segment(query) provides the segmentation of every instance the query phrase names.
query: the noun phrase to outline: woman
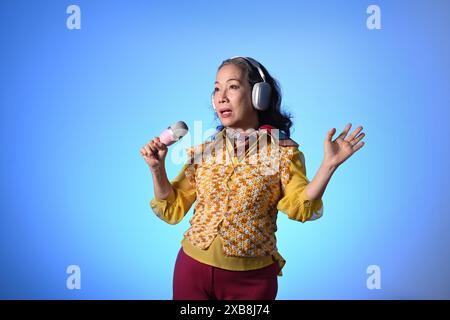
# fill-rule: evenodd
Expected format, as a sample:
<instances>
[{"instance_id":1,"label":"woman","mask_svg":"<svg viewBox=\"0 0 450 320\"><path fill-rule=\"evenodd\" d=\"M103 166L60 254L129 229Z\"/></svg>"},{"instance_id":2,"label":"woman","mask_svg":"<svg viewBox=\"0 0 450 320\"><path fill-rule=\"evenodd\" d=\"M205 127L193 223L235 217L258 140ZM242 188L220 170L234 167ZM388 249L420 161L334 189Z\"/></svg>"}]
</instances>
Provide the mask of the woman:
<instances>
[{"instance_id":1,"label":"woman","mask_svg":"<svg viewBox=\"0 0 450 320\"><path fill-rule=\"evenodd\" d=\"M285 262L277 250L275 233L277 212L282 211L291 219L303 222L320 218L323 211L322 196L331 177L338 167L364 145L361 126L348 135L351 125L347 125L338 137L332 140L336 130L332 129L326 134L322 164L311 182L307 179L304 158L296 142L289 138L292 124L289 116L280 112L281 96L278 84L262 65L252 58L244 57L234 57L223 62L218 69L212 100L212 104L221 124L212 140L188 149L189 160L175 179L169 183L165 169L166 147L156 137L141 149L141 153L151 170L155 195L150 204L156 215L168 223L175 224L183 218L196 200L194 215L190 221L191 227L185 232L174 270L173 299L247 299L272 300L276 298L278 286L277 281ZM277 154L277 167L270 161L270 171L262 159L275 159L267 154Z\"/></svg>"}]
</instances>

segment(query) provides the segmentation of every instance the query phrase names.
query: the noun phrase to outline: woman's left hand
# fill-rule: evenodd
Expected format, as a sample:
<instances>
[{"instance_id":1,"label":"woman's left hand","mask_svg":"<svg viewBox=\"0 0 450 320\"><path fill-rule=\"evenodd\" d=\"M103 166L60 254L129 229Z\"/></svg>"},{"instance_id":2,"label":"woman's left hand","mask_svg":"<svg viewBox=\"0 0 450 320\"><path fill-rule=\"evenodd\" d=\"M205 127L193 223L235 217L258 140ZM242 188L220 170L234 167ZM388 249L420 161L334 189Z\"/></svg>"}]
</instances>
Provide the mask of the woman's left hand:
<instances>
[{"instance_id":1,"label":"woman's left hand","mask_svg":"<svg viewBox=\"0 0 450 320\"><path fill-rule=\"evenodd\" d=\"M360 142L365 135L365 133L360 133L363 128L364 127L360 126L356 129L346 138L347 135L352 125L349 123L338 137L332 142L333 135L337 132L335 128L331 129L327 134L324 145L324 157L323 164L331 168L336 168L340 165L350 157L364 145L364 142Z\"/></svg>"}]
</instances>

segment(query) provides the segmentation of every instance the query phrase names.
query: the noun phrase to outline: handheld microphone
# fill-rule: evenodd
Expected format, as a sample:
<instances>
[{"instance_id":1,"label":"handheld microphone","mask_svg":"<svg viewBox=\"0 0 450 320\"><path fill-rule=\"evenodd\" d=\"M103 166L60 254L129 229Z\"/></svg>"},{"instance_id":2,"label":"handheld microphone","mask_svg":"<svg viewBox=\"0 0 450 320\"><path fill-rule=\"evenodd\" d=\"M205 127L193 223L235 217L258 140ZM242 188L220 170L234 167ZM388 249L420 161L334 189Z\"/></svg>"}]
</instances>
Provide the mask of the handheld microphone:
<instances>
[{"instance_id":1,"label":"handheld microphone","mask_svg":"<svg viewBox=\"0 0 450 320\"><path fill-rule=\"evenodd\" d=\"M167 146L169 146L179 140L185 135L186 135L189 129L185 122L181 121L178 121L170 126L161 133L159 137L160 141L161 142Z\"/></svg>"},{"instance_id":2,"label":"handheld microphone","mask_svg":"<svg viewBox=\"0 0 450 320\"><path fill-rule=\"evenodd\" d=\"M159 138L160 142L167 146L171 145L182 138L182 137L186 135L188 131L188 127L185 122L181 121L178 121L167 128L160 134ZM158 153L157 149L154 153L153 151L154 156L158 158Z\"/></svg>"}]
</instances>

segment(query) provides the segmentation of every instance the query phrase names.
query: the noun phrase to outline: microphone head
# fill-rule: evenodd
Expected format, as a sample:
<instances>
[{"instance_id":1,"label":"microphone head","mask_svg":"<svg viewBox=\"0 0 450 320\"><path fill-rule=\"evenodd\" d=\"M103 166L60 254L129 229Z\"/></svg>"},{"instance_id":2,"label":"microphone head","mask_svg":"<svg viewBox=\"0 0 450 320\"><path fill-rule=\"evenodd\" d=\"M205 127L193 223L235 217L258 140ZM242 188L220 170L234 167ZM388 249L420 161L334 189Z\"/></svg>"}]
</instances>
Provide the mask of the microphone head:
<instances>
[{"instance_id":1,"label":"microphone head","mask_svg":"<svg viewBox=\"0 0 450 320\"><path fill-rule=\"evenodd\" d=\"M178 121L170 126L169 128L172 129L173 134L176 139L177 140L181 139L184 135L186 135L189 129L186 123L182 121Z\"/></svg>"},{"instance_id":2,"label":"microphone head","mask_svg":"<svg viewBox=\"0 0 450 320\"><path fill-rule=\"evenodd\" d=\"M185 122L181 121L178 121L170 126L161 133L160 137L159 137L161 142L167 146L171 145L172 144L180 139L185 135L186 135L188 131L188 127Z\"/></svg>"}]
</instances>

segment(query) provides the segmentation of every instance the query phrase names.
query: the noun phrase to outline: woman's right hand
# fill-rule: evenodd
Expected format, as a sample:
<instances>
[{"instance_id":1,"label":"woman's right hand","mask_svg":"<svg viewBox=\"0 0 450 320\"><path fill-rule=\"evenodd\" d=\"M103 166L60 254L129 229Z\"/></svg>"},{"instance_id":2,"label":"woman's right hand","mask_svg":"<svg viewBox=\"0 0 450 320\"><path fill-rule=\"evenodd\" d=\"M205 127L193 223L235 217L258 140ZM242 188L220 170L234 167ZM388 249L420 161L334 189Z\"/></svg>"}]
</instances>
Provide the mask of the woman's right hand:
<instances>
[{"instance_id":1,"label":"woman's right hand","mask_svg":"<svg viewBox=\"0 0 450 320\"><path fill-rule=\"evenodd\" d=\"M148 143L143 147L142 147L140 151L142 156L148 165L151 171L155 171L160 169L164 167L166 155L167 155L168 149L166 145L160 142L159 137L156 137Z\"/></svg>"}]
</instances>

